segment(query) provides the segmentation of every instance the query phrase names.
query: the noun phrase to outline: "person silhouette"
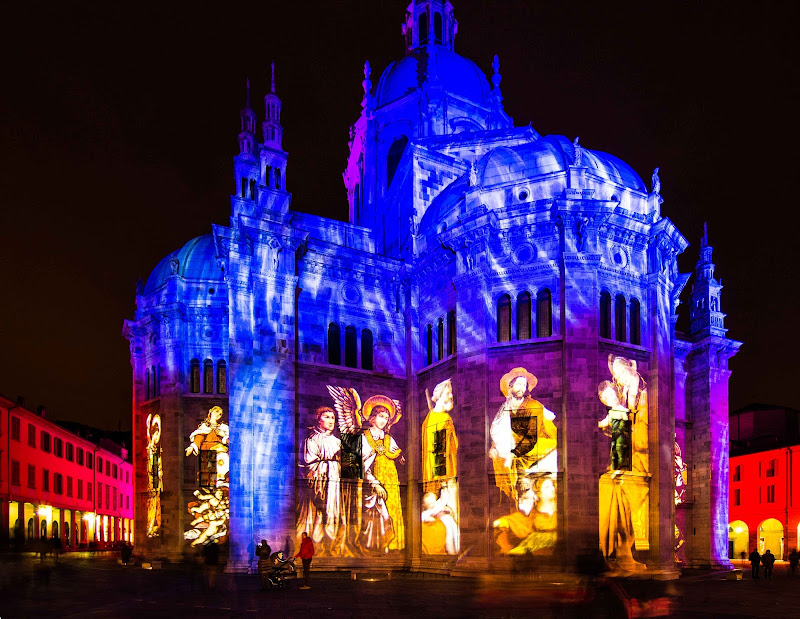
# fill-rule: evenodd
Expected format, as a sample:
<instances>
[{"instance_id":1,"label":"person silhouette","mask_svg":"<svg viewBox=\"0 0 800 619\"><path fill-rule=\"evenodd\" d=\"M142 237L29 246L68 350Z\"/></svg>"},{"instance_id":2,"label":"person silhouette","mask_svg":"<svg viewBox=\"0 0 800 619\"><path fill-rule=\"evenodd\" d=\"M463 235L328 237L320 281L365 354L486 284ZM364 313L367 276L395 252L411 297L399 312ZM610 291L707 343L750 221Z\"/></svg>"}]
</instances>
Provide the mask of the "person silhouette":
<instances>
[{"instance_id":1,"label":"person silhouette","mask_svg":"<svg viewBox=\"0 0 800 619\"><path fill-rule=\"evenodd\" d=\"M761 558L761 563L763 564L764 568L765 579L771 579L772 577L773 566L775 561L775 557L768 548L764 554Z\"/></svg>"}]
</instances>

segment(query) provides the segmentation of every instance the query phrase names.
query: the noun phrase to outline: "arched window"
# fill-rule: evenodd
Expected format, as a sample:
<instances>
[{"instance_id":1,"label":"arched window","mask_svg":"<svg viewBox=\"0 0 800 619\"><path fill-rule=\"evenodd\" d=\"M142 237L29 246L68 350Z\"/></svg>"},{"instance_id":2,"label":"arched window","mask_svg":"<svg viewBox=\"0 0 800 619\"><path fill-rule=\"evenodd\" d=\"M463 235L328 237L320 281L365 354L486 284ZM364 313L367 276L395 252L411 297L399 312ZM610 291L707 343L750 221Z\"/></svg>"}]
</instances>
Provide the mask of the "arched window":
<instances>
[{"instance_id":1,"label":"arched window","mask_svg":"<svg viewBox=\"0 0 800 619\"><path fill-rule=\"evenodd\" d=\"M247 179L243 177L241 179L241 197L246 199L247 195Z\"/></svg>"},{"instance_id":2,"label":"arched window","mask_svg":"<svg viewBox=\"0 0 800 619\"><path fill-rule=\"evenodd\" d=\"M600 315L599 334L601 338L611 339L611 301L610 292L603 290L600 295Z\"/></svg>"},{"instance_id":3,"label":"arched window","mask_svg":"<svg viewBox=\"0 0 800 619\"><path fill-rule=\"evenodd\" d=\"M637 345L641 345L641 313L640 302L636 299L632 297L630 304L630 338L631 344Z\"/></svg>"},{"instance_id":4,"label":"arched window","mask_svg":"<svg viewBox=\"0 0 800 619\"><path fill-rule=\"evenodd\" d=\"M531 296L529 292L522 292L517 296L516 317L516 336L518 340L525 340L531 338Z\"/></svg>"},{"instance_id":5,"label":"arched window","mask_svg":"<svg viewBox=\"0 0 800 619\"><path fill-rule=\"evenodd\" d=\"M151 393L151 377L149 368L147 368L145 372L145 399L148 400L151 398L150 391Z\"/></svg>"},{"instance_id":6,"label":"arched window","mask_svg":"<svg viewBox=\"0 0 800 619\"><path fill-rule=\"evenodd\" d=\"M444 323L443 318L440 317L438 320L437 331L437 360L441 360L444 356Z\"/></svg>"},{"instance_id":7,"label":"arched window","mask_svg":"<svg viewBox=\"0 0 800 619\"><path fill-rule=\"evenodd\" d=\"M447 315L447 330L448 334L447 343L447 355L453 355L456 351L456 314L455 310L450 310Z\"/></svg>"},{"instance_id":8,"label":"arched window","mask_svg":"<svg viewBox=\"0 0 800 619\"><path fill-rule=\"evenodd\" d=\"M431 365L433 361L433 334L432 325L428 324L426 328L426 365Z\"/></svg>"},{"instance_id":9,"label":"arched window","mask_svg":"<svg viewBox=\"0 0 800 619\"><path fill-rule=\"evenodd\" d=\"M250 181L250 198L254 200L256 199L256 181L252 179Z\"/></svg>"},{"instance_id":10,"label":"arched window","mask_svg":"<svg viewBox=\"0 0 800 619\"><path fill-rule=\"evenodd\" d=\"M428 17L427 13L422 13L419 18L419 41L420 45L426 44L428 41Z\"/></svg>"},{"instance_id":11,"label":"arched window","mask_svg":"<svg viewBox=\"0 0 800 619\"><path fill-rule=\"evenodd\" d=\"M358 225L360 217L360 184L356 183L354 188L353 199L353 211L355 216L355 220Z\"/></svg>"},{"instance_id":12,"label":"arched window","mask_svg":"<svg viewBox=\"0 0 800 619\"><path fill-rule=\"evenodd\" d=\"M625 297L621 294L617 294L615 297L615 337L617 341L623 342L627 341L626 334L626 306Z\"/></svg>"},{"instance_id":13,"label":"arched window","mask_svg":"<svg viewBox=\"0 0 800 619\"><path fill-rule=\"evenodd\" d=\"M227 394L227 369L225 360L220 360L217 364L217 394Z\"/></svg>"},{"instance_id":14,"label":"arched window","mask_svg":"<svg viewBox=\"0 0 800 619\"><path fill-rule=\"evenodd\" d=\"M204 361L203 374L203 393L209 394L213 393L213 361L209 359Z\"/></svg>"},{"instance_id":15,"label":"arched window","mask_svg":"<svg viewBox=\"0 0 800 619\"><path fill-rule=\"evenodd\" d=\"M400 161L409 139L403 135L395 140L390 147L388 152L386 166L386 189L390 187Z\"/></svg>"},{"instance_id":16,"label":"arched window","mask_svg":"<svg viewBox=\"0 0 800 619\"><path fill-rule=\"evenodd\" d=\"M191 360L190 367L190 389L191 393L200 393L200 365L199 360L195 358Z\"/></svg>"},{"instance_id":17,"label":"arched window","mask_svg":"<svg viewBox=\"0 0 800 619\"><path fill-rule=\"evenodd\" d=\"M363 329L361 333L361 365L362 369L369 370L373 370L373 335L370 329Z\"/></svg>"},{"instance_id":18,"label":"arched window","mask_svg":"<svg viewBox=\"0 0 800 619\"><path fill-rule=\"evenodd\" d=\"M435 43L442 43L442 35L443 31L442 26L442 15L438 12L434 12L434 31Z\"/></svg>"},{"instance_id":19,"label":"arched window","mask_svg":"<svg viewBox=\"0 0 800 619\"><path fill-rule=\"evenodd\" d=\"M553 332L552 325L552 296L550 290L546 288L539 291L537 295L536 321L537 329L537 337L542 338L551 336Z\"/></svg>"},{"instance_id":20,"label":"arched window","mask_svg":"<svg viewBox=\"0 0 800 619\"><path fill-rule=\"evenodd\" d=\"M356 328L353 326L347 326L345 330L345 367L357 368L357 337Z\"/></svg>"},{"instance_id":21,"label":"arched window","mask_svg":"<svg viewBox=\"0 0 800 619\"><path fill-rule=\"evenodd\" d=\"M151 389L153 398L160 396L160 378L158 369L156 365L153 365L151 369L152 383Z\"/></svg>"},{"instance_id":22,"label":"arched window","mask_svg":"<svg viewBox=\"0 0 800 619\"><path fill-rule=\"evenodd\" d=\"M330 323L328 329L328 364L341 365L341 331L339 325L335 323Z\"/></svg>"},{"instance_id":23,"label":"arched window","mask_svg":"<svg viewBox=\"0 0 800 619\"><path fill-rule=\"evenodd\" d=\"M511 340L511 300L509 295L505 294L500 297L497 304L497 336L498 342L507 342Z\"/></svg>"},{"instance_id":24,"label":"arched window","mask_svg":"<svg viewBox=\"0 0 800 619\"><path fill-rule=\"evenodd\" d=\"M275 172L275 188L280 190L282 188L281 185L282 180L281 179L281 169L276 167Z\"/></svg>"},{"instance_id":25,"label":"arched window","mask_svg":"<svg viewBox=\"0 0 800 619\"><path fill-rule=\"evenodd\" d=\"M265 165L265 180L264 185L268 188L272 186L272 170L271 166L267 165L266 167Z\"/></svg>"}]
</instances>

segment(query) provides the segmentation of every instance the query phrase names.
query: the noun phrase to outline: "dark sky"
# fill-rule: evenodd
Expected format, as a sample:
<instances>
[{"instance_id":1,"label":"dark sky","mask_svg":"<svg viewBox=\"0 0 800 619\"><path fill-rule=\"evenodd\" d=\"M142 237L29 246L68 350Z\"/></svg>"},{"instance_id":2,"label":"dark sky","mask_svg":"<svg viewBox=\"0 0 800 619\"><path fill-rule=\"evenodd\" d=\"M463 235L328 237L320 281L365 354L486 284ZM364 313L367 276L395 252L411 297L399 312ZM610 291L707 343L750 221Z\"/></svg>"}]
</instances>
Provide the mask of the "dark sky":
<instances>
[{"instance_id":1,"label":"dark sky","mask_svg":"<svg viewBox=\"0 0 800 619\"><path fill-rule=\"evenodd\" d=\"M362 68L366 58L372 63L374 84L389 61L402 57L401 23L405 6L401 0L228 3L207 11L205 3L44 3L6 8L2 41L3 93L0 97L0 144L3 299L0 305L0 393L25 396L28 408L46 405L49 417L69 419L111 429L130 427L131 373L127 342L121 336L122 320L133 316L135 285L164 256L217 223L227 225L238 120L246 76L252 80L254 108L261 119L271 59L276 61L278 93L283 101L284 147L290 152L288 179L294 209L346 220L347 209L341 177L347 150L348 128L360 111ZM800 407L797 251L799 218L796 191L797 100L796 13L792 3L714 2L611 3L516 0L454 0L459 29L455 49L490 73L492 55L500 55L506 109L518 126L530 123L542 134L580 135L582 146L619 155L648 182L654 166L661 166L663 214L673 220L691 244L679 261L682 273L693 270L704 220L708 223L730 336L746 343L732 363L731 408L757 401Z\"/></svg>"}]
</instances>

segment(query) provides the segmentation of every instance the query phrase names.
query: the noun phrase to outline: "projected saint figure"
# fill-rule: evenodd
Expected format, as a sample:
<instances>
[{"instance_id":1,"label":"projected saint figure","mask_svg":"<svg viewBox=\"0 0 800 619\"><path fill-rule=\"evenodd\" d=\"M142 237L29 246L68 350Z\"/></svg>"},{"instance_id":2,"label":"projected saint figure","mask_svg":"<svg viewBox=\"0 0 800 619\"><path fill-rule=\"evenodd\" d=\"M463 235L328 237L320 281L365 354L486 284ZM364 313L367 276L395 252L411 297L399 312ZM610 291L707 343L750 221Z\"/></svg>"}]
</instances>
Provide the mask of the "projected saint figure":
<instances>
[{"instance_id":1,"label":"projected saint figure","mask_svg":"<svg viewBox=\"0 0 800 619\"><path fill-rule=\"evenodd\" d=\"M502 553L511 555L542 554L551 552L557 538L557 510L555 482L551 474L520 478L518 485L518 506L516 511L493 522L496 543Z\"/></svg>"},{"instance_id":2,"label":"projected saint figure","mask_svg":"<svg viewBox=\"0 0 800 619\"><path fill-rule=\"evenodd\" d=\"M342 506L344 526L338 537L339 554L350 556L366 551L386 553L405 548L405 533L396 461L405 465L405 457L389 430L402 418L400 403L382 395L373 396L365 401L362 409L356 389L329 386L328 391L334 399L342 438ZM360 511L357 517L353 512L356 508L355 498L359 499ZM361 427L364 419L369 425L364 431ZM358 479L358 484L349 481ZM352 534L358 532L354 540Z\"/></svg>"},{"instance_id":3,"label":"projected saint figure","mask_svg":"<svg viewBox=\"0 0 800 619\"><path fill-rule=\"evenodd\" d=\"M604 381L598 387L598 396L606 410L606 415L598 424L598 428L611 438L610 458L608 470L600 479L600 533L601 549L611 566L627 571L639 571L645 567L635 560L632 553L637 540L647 541L646 507L649 493L648 481L636 473L648 473L647 407L646 386L638 371L636 361L610 354L608 358L608 367L613 379Z\"/></svg>"},{"instance_id":4,"label":"projected saint figure","mask_svg":"<svg viewBox=\"0 0 800 619\"><path fill-rule=\"evenodd\" d=\"M191 528L184 533L185 539L192 540L192 546L215 542L222 543L227 538L229 515L229 426L222 421L223 409L217 405L210 409L206 418L189 436L190 445L184 450L187 457L194 455L198 456L198 488L194 493L196 500L189 503L188 509L192 517Z\"/></svg>"},{"instance_id":5,"label":"projected saint figure","mask_svg":"<svg viewBox=\"0 0 800 619\"><path fill-rule=\"evenodd\" d=\"M161 505L160 500L163 487L163 476L161 454L161 419L159 414L152 414L147 416L146 425L146 434L147 444L146 448L148 477L147 520L147 528L146 533L148 537L156 537L160 534L161 520Z\"/></svg>"},{"instance_id":6,"label":"projected saint figure","mask_svg":"<svg viewBox=\"0 0 800 619\"><path fill-rule=\"evenodd\" d=\"M436 385L432 395L428 397L429 411L422 425L422 469L423 487L422 510L422 549L425 554L458 554L460 550L460 533L458 525L458 505L457 460L458 441L454 424L450 414L453 408L452 380L448 379Z\"/></svg>"},{"instance_id":7,"label":"projected saint figure","mask_svg":"<svg viewBox=\"0 0 800 619\"><path fill-rule=\"evenodd\" d=\"M489 454L493 462L496 486L516 505L519 497L517 481L528 475L544 472L555 472L557 468L557 430L554 423L555 414L547 409L538 401L527 395L539 382L535 376L522 367L518 367L505 374L500 381L500 389L506 399L495 416L490 428L492 443Z\"/></svg>"},{"instance_id":8,"label":"projected saint figure","mask_svg":"<svg viewBox=\"0 0 800 619\"><path fill-rule=\"evenodd\" d=\"M316 556L338 555L337 541L343 518L341 496L340 476L341 468L341 440L333 434L336 424L336 414L332 408L322 407L316 410L316 425L305 441L301 455L301 466L306 482L301 490L300 508L297 525L297 534L308 533L314 542Z\"/></svg>"}]
</instances>

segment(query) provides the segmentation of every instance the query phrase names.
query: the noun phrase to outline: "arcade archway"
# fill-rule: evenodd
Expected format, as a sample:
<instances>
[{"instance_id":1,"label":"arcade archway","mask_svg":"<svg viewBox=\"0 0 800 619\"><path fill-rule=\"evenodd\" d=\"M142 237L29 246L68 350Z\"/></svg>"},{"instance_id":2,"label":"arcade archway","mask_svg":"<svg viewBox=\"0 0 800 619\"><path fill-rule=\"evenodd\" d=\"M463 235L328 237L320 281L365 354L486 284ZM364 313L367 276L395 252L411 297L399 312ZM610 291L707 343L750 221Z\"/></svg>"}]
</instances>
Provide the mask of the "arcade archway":
<instances>
[{"instance_id":1,"label":"arcade archway","mask_svg":"<svg viewBox=\"0 0 800 619\"><path fill-rule=\"evenodd\" d=\"M766 550L770 550L778 559L782 559L784 555L784 531L783 526L777 519L771 518L762 522L758 528L758 547L759 553L763 554Z\"/></svg>"},{"instance_id":2,"label":"arcade archway","mask_svg":"<svg viewBox=\"0 0 800 619\"><path fill-rule=\"evenodd\" d=\"M742 559L744 554L745 558L749 553L750 549L748 548L749 542L749 529L744 521L738 520L729 523L729 539L728 543L729 549L729 558L734 559Z\"/></svg>"}]
</instances>

